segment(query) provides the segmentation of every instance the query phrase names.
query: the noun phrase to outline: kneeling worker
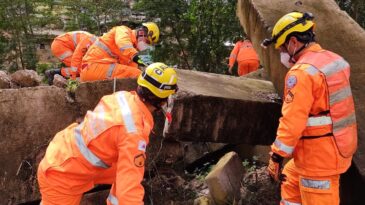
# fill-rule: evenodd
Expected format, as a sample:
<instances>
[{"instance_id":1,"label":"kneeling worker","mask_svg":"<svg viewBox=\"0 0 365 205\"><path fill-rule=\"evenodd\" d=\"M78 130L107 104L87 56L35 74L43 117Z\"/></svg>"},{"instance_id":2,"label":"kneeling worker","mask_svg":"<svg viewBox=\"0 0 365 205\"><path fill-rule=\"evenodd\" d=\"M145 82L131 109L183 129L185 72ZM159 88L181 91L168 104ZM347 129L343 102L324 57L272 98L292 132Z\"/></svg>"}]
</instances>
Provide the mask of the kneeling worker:
<instances>
[{"instance_id":1,"label":"kneeling worker","mask_svg":"<svg viewBox=\"0 0 365 205\"><path fill-rule=\"evenodd\" d=\"M83 193L93 188L95 184L113 184L107 199L107 204L121 204L128 205L143 204L144 189L141 184L144 174L144 167L146 156L145 151L149 141L149 135L154 125L152 113L160 109L167 101L168 97L177 91L177 75L174 69L169 67L162 63L153 63L140 75L137 81L138 85L137 90L132 92L120 91L103 97L93 111L88 111L81 124L74 123L58 133L50 143L44 156L38 168L38 181L42 199L41 205L59 204L76 205L80 203Z\"/></svg>"}]
</instances>

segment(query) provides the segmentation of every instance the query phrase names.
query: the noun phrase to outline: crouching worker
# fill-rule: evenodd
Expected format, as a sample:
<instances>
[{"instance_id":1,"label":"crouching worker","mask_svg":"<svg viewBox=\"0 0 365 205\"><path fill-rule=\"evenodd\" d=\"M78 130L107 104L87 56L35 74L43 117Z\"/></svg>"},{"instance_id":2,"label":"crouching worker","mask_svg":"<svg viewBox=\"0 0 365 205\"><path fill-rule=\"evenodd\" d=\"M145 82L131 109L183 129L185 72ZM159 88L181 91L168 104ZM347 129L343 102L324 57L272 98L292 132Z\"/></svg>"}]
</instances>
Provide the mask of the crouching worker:
<instances>
[{"instance_id":1,"label":"crouching worker","mask_svg":"<svg viewBox=\"0 0 365 205\"><path fill-rule=\"evenodd\" d=\"M97 184L113 184L107 199L107 204L117 204L130 205L143 204L144 189L140 182L143 180L146 148L149 142L149 135L154 125L152 113L159 110L167 101L168 97L177 91L177 75L174 69L169 67L162 63L152 63L138 78L138 84L137 91L132 92L120 91L103 97L93 111L88 111L81 124L74 123L58 133L50 143L44 156L38 168L38 182L42 198L41 205L48 205L60 204L65 205L76 205L80 203L83 193L91 189Z\"/></svg>"}]
</instances>

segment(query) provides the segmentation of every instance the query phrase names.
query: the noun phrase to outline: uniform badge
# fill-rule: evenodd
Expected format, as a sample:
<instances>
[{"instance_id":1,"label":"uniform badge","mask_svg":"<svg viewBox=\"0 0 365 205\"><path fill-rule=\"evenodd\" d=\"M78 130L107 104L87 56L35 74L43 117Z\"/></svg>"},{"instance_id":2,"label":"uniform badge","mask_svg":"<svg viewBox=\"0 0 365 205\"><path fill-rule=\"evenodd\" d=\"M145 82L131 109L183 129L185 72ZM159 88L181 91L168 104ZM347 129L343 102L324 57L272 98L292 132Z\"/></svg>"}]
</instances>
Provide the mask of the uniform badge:
<instances>
[{"instance_id":1,"label":"uniform badge","mask_svg":"<svg viewBox=\"0 0 365 205\"><path fill-rule=\"evenodd\" d=\"M294 98L294 94L289 90L285 98L285 103L291 103L292 102Z\"/></svg>"},{"instance_id":2,"label":"uniform badge","mask_svg":"<svg viewBox=\"0 0 365 205\"><path fill-rule=\"evenodd\" d=\"M291 75L287 78L286 85L287 89L291 89L292 88L296 85L297 81L297 79L295 75Z\"/></svg>"},{"instance_id":3,"label":"uniform badge","mask_svg":"<svg viewBox=\"0 0 365 205\"><path fill-rule=\"evenodd\" d=\"M136 167L143 167L145 163L145 155L143 154L139 154L135 156L134 159L134 163Z\"/></svg>"}]
</instances>

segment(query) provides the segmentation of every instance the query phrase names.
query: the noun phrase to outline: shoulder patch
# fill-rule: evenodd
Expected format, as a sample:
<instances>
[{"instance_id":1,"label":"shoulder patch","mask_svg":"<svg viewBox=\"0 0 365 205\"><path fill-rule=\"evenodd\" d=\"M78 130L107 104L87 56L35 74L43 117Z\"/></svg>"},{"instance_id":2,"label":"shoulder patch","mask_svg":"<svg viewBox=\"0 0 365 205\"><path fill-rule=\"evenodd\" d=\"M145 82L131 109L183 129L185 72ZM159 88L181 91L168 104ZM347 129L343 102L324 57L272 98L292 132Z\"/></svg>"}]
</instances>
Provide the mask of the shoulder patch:
<instances>
[{"instance_id":1,"label":"shoulder patch","mask_svg":"<svg viewBox=\"0 0 365 205\"><path fill-rule=\"evenodd\" d=\"M286 84L286 88L289 89L293 88L297 83L297 77L294 75L290 75L287 79Z\"/></svg>"},{"instance_id":2,"label":"shoulder patch","mask_svg":"<svg viewBox=\"0 0 365 205\"><path fill-rule=\"evenodd\" d=\"M285 103L291 103L292 102L294 98L294 94L289 90L285 98Z\"/></svg>"},{"instance_id":3,"label":"shoulder patch","mask_svg":"<svg viewBox=\"0 0 365 205\"><path fill-rule=\"evenodd\" d=\"M144 154L139 154L135 156L134 159L134 163L136 167L143 167L145 163L145 158L146 158Z\"/></svg>"}]
</instances>

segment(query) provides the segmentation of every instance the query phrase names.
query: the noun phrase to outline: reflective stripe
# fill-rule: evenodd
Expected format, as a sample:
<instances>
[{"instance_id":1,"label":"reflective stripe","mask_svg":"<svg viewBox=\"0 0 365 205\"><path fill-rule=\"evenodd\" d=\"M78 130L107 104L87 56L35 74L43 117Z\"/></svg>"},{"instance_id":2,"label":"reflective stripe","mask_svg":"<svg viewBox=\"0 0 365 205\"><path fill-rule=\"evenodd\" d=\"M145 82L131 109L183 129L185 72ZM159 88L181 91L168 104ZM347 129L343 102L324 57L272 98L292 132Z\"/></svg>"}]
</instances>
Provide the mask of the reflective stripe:
<instances>
[{"instance_id":1,"label":"reflective stripe","mask_svg":"<svg viewBox=\"0 0 365 205\"><path fill-rule=\"evenodd\" d=\"M283 143L278 139L276 139L274 143L275 146L280 150L284 152L289 155L291 155L294 149L294 147L290 146L288 146Z\"/></svg>"},{"instance_id":2,"label":"reflective stripe","mask_svg":"<svg viewBox=\"0 0 365 205\"><path fill-rule=\"evenodd\" d=\"M76 72L77 71L77 67L71 66L70 69L72 72Z\"/></svg>"},{"instance_id":3,"label":"reflective stripe","mask_svg":"<svg viewBox=\"0 0 365 205\"><path fill-rule=\"evenodd\" d=\"M345 68L349 67L349 65L344 59L340 59L324 66L321 70L327 77L331 76L333 74L345 69Z\"/></svg>"},{"instance_id":4,"label":"reflective stripe","mask_svg":"<svg viewBox=\"0 0 365 205\"><path fill-rule=\"evenodd\" d=\"M318 73L319 72L318 69L313 66L309 66L308 69L307 67L305 71L312 76Z\"/></svg>"},{"instance_id":5,"label":"reflective stripe","mask_svg":"<svg viewBox=\"0 0 365 205\"><path fill-rule=\"evenodd\" d=\"M90 40L91 42L95 42L97 39L97 37L96 36L92 36Z\"/></svg>"},{"instance_id":6,"label":"reflective stripe","mask_svg":"<svg viewBox=\"0 0 365 205\"><path fill-rule=\"evenodd\" d=\"M115 58L117 56L113 54L107 45L106 45L102 42L98 40L95 42L95 45L102 49L103 50L110 55L110 56Z\"/></svg>"},{"instance_id":7,"label":"reflective stripe","mask_svg":"<svg viewBox=\"0 0 365 205\"><path fill-rule=\"evenodd\" d=\"M315 126L328 125L332 124L332 120L331 117L327 116L322 116L318 117L309 117L307 122L307 126Z\"/></svg>"},{"instance_id":8,"label":"reflective stripe","mask_svg":"<svg viewBox=\"0 0 365 205\"><path fill-rule=\"evenodd\" d=\"M111 78L116 65L117 64L110 64L110 65L107 72L107 76L106 76L109 80Z\"/></svg>"},{"instance_id":9,"label":"reflective stripe","mask_svg":"<svg viewBox=\"0 0 365 205\"><path fill-rule=\"evenodd\" d=\"M290 202L285 200L286 199L282 199L281 202L282 204L287 205L301 205L301 203Z\"/></svg>"},{"instance_id":10,"label":"reflective stripe","mask_svg":"<svg viewBox=\"0 0 365 205\"><path fill-rule=\"evenodd\" d=\"M356 123L356 117L354 111L353 113L346 117L341 119L342 120L333 123L333 128L334 132L336 132L342 129L343 129L343 128Z\"/></svg>"},{"instance_id":11,"label":"reflective stripe","mask_svg":"<svg viewBox=\"0 0 365 205\"><path fill-rule=\"evenodd\" d=\"M69 69L71 68L67 67L63 69L66 75L65 77L69 77L70 75Z\"/></svg>"},{"instance_id":12,"label":"reflective stripe","mask_svg":"<svg viewBox=\"0 0 365 205\"><path fill-rule=\"evenodd\" d=\"M302 178L301 180L302 186L309 188L319 189L326 190L324 189L328 190L330 187L330 181L328 180L314 180Z\"/></svg>"},{"instance_id":13,"label":"reflective stripe","mask_svg":"<svg viewBox=\"0 0 365 205\"><path fill-rule=\"evenodd\" d=\"M42 201L41 201L39 205L42 205Z\"/></svg>"},{"instance_id":14,"label":"reflective stripe","mask_svg":"<svg viewBox=\"0 0 365 205\"><path fill-rule=\"evenodd\" d=\"M77 45L77 33L73 33L73 41L75 48Z\"/></svg>"},{"instance_id":15,"label":"reflective stripe","mask_svg":"<svg viewBox=\"0 0 365 205\"><path fill-rule=\"evenodd\" d=\"M120 51L121 52L122 52L126 49L130 48L134 48L132 44L127 45L123 46L119 49Z\"/></svg>"},{"instance_id":16,"label":"reflective stripe","mask_svg":"<svg viewBox=\"0 0 365 205\"><path fill-rule=\"evenodd\" d=\"M106 169L110 167L95 155L91 152L85 144L84 140L81 134L81 126L84 124L82 123L77 127L75 129L75 134L76 144L78 147L80 152L85 158L89 163L96 167L104 168Z\"/></svg>"},{"instance_id":17,"label":"reflective stripe","mask_svg":"<svg viewBox=\"0 0 365 205\"><path fill-rule=\"evenodd\" d=\"M90 126L90 130L89 131L93 134L90 136L97 136L103 132L107 129L107 127L105 123L105 110L103 104L99 104L94 110L94 112L91 112L89 116L91 120L88 122Z\"/></svg>"},{"instance_id":18,"label":"reflective stripe","mask_svg":"<svg viewBox=\"0 0 365 205\"><path fill-rule=\"evenodd\" d=\"M119 204L118 200L115 196L110 193L109 194L107 200L113 205L118 205Z\"/></svg>"},{"instance_id":19,"label":"reflective stripe","mask_svg":"<svg viewBox=\"0 0 365 205\"><path fill-rule=\"evenodd\" d=\"M135 126L131 110L125 97L123 92L117 94L117 100L121 110L121 112L126 129L128 133L132 133L137 131Z\"/></svg>"},{"instance_id":20,"label":"reflective stripe","mask_svg":"<svg viewBox=\"0 0 365 205\"><path fill-rule=\"evenodd\" d=\"M330 106L332 106L332 105L345 99L348 97L352 96L352 94L350 86L347 86L343 88L338 91L331 94L330 97Z\"/></svg>"},{"instance_id":21,"label":"reflective stripe","mask_svg":"<svg viewBox=\"0 0 365 205\"><path fill-rule=\"evenodd\" d=\"M72 55L72 52L71 51L67 51L63 53L59 56L58 57L61 61L68 57Z\"/></svg>"},{"instance_id":22,"label":"reflective stripe","mask_svg":"<svg viewBox=\"0 0 365 205\"><path fill-rule=\"evenodd\" d=\"M237 55L236 54L232 54L231 53L230 58L232 58L236 59Z\"/></svg>"}]
</instances>

